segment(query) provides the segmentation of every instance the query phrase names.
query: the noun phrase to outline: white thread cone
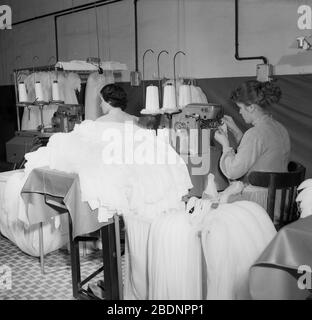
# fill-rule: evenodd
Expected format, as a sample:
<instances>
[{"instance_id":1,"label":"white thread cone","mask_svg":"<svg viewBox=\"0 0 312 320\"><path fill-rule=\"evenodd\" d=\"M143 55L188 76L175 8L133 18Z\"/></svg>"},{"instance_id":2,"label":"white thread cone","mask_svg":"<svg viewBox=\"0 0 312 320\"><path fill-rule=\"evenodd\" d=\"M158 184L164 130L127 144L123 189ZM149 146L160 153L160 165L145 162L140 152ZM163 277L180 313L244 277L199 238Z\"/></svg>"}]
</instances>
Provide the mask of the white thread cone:
<instances>
[{"instance_id":1,"label":"white thread cone","mask_svg":"<svg viewBox=\"0 0 312 320\"><path fill-rule=\"evenodd\" d=\"M36 98L38 101L42 101L44 100L43 96L43 92L42 85L40 81L39 81L35 83L35 90Z\"/></svg>"},{"instance_id":2,"label":"white thread cone","mask_svg":"<svg viewBox=\"0 0 312 320\"><path fill-rule=\"evenodd\" d=\"M171 85L168 85L164 87L164 92L163 105L163 109L175 110L176 109L176 102L175 87Z\"/></svg>"},{"instance_id":3,"label":"white thread cone","mask_svg":"<svg viewBox=\"0 0 312 320\"><path fill-rule=\"evenodd\" d=\"M182 109L186 106L191 103L191 87L188 85L181 85L179 89L179 108Z\"/></svg>"},{"instance_id":4,"label":"white thread cone","mask_svg":"<svg viewBox=\"0 0 312 320\"><path fill-rule=\"evenodd\" d=\"M28 102L28 98L26 90L26 87L24 82L22 82L18 84L19 100L19 102Z\"/></svg>"},{"instance_id":5,"label":"white thread cone","mask_svg":"<svg viewBox=\"0 0 312 320\"><path fill-rule=\"evenodd\" d=\"M159 109L159 96L158 87L152 85L147 87L146 100L146 107L145 105L146 110L153 112L158 111Z\"/></svg>"},{"instance_id":6,"label":"white thread cone","mask_svg":"<svg viewBox=\"0 0 312 320\"><path fill-rule=\"evenodd\" d=\"M59 101L61 100L60 96L59 85L58 81L53 81L52 88L52 100L55 101Z\"/></svg>"}]
</instances>

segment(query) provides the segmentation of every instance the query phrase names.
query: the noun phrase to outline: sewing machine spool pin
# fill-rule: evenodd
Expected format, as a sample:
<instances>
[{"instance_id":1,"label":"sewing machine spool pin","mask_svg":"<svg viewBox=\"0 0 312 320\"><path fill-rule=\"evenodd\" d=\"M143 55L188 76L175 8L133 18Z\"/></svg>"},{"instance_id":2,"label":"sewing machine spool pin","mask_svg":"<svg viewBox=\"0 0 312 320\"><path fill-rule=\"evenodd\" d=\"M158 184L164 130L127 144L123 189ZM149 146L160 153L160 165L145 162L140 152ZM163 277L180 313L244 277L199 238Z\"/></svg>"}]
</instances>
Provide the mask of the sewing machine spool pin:
<instances>
[{"instance_id":1,"label":"sewing machine spool pin","mask_svg":"<svg viewBox=\"0 0 312 320\"><path fill-rule=\"evenodd\" d=\"M167 53L165 54L169 55L169 52L166 50L162 50L158 55L157 60L158 76L159 92L159 97L160 97L159 101L161 106L162 106L163 99L162 92L162 86L160 74L160 57L163 53Z\"/></svg>"},{"instance_id":2,"label":"sewing machine spool pin","mask_svg":"<svg viewBox=\"0 0 312 320\"><path fill-rule=\"evenodd\" d=\"M144 84L145 78L145 58L146 54L150 52L154 54L154 51L152 49L148 49L144 52L143 57L143 73L142 80L143 96L143 105L145 108L145 102L146 104L145 97L145 82Z\"/></svg>"},{"instance_id":3,"label":"sewing machine spool pin","mask_svg":"<svg viewBox=\"0 0 312 320\"><path fill-rule=\"evenodd\" d=\"M177 83L176 70L176 57L180 54L184 54L182 55L186 56L186 53L182 51L178 51L174 56L173 62L174 66L174 84L175 88L176 102L176 106L178 109L177 105L178 107L178 102L177 95L178 97L176 84Z\"/></svg>"}]
</instances>

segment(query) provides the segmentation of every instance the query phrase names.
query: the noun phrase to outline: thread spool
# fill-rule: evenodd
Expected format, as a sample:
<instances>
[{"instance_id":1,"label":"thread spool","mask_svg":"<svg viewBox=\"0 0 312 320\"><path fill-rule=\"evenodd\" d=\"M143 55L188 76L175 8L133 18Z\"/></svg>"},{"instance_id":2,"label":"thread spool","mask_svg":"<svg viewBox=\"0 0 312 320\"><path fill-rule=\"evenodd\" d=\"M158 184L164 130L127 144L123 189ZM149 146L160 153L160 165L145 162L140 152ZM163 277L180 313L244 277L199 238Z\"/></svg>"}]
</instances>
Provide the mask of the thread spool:
<instances>
[{"instance_id":1,"label":"thread spool","mask_svg":"<svg viewBox=\"0 0 312 320\"><path fill-rule=\"evenodd\" d=\"M35 90L36 100L39 101L44 101L43 92L42 85L40 81L37 81L35 84Z\"/></svg>"},{"instance_id":2,"label":"thread spool","mask_svg":"<svg viewBox=\"0 0 312 320\"><path fill-rule=\"evenodd\" d=\"M154 112L159 110L159 96L158 87L152 85L147 87L146 98L146 104L145 109L151 112Z\"/></svg>"},{"instance_id":3,"label":"thread spool","mask_svg":"<svg viewBox=\"0 0 312 320\"><path fill-rule=\"evenodd\" d=\"M55 80L54 82L53 80L52 89L52 100L55 101L59 101L61 100L60 97L59 84L57 80Z\"/></svg>"},{"instance_id":4,"label":"thread spool","mask_svg":"<svg viewBox=\"0 0 312 320\"><path fill-rule=\"evenodd\" d=\"M175 91L175 87L171 85L166 85L164 88L163 108L163 109L170 110L175 110L177 109L176 104L176 98Z\"/></svg>"},{"instance_id":5,"label":"thread spool","mask_svg":"<svg viewBox=\"0 0 312 320\"><path fill-rule=\"evenodd\" d=\"M18 85L19 101L19 102L23 103L21 102L28 102L28 98L26 90L26 87L24 82L20 82Z\"/></svg>"},{"instance_id":6,"label":"thread spool","mask_svg":"<svg viewBox=\"0 0 312 320\"><path fill-rule=\"evenodd\" d=\"M182 109L186 106L191 103L191 87L188 85L181 85L179 91L179 108Z\"/></svg>"}]
</instances>

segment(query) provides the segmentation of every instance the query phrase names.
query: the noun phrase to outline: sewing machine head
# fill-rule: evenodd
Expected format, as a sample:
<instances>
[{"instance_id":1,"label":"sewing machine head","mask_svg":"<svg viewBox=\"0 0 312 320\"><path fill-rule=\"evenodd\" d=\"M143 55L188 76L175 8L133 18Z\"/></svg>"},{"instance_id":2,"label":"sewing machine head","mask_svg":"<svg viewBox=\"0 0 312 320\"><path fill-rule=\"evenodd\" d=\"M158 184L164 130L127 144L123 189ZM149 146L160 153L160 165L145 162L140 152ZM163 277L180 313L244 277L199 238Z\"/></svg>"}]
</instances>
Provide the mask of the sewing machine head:
<instances>
[{"instance_id":1,"label":"sewing machine head","mask_svg":"<svg viewBox=\"0 0 312 320\"><path fill-rule=\"evenodd\" d=\"M222 151L220 147L215 145L214 136L214 132L218 127L222 125L222 119L224 115L224 111L222 106L217 104L198 104L194 103L188 105L178 114L173 117L172 128L174 133L174 137L172 144L176 151L187 160L187 164L194 187L191 192L191 195L200 196L205 188L207 181L206 181L208 173L213 173L216 178L215 180L219 191L225 189L228 184L225 178L222 174L219 168L219 161Z\"/></svg>"},{"instance_id":2,"label":"sewing machine head","mask_svg":"<svg viewBox=\"0 0 312 320\"><path fill-rule=\"evenodd\" d=\"M221 125L221 120L224 114L223 109L221 105L211 103L207 104L194 103L186 106L182 111L180 118L183 127L203 129L212 129L216 128ZM191 120L194 118L195 122Z\"/></svg>"},{"instance_id":3,"label":"sewing machine head","mask_svg":"<svg viewBox=\"0 0 312 320\"><path fill-rule=\"evenodd\" d=\"M54 133L55 132L69 132L73 130L75 125L76 124L81 123L82 119L82 111L83 109L81 105L60 105L57 111L54 115L52 119L52 124Z\"/></svg>"}]
</instances>

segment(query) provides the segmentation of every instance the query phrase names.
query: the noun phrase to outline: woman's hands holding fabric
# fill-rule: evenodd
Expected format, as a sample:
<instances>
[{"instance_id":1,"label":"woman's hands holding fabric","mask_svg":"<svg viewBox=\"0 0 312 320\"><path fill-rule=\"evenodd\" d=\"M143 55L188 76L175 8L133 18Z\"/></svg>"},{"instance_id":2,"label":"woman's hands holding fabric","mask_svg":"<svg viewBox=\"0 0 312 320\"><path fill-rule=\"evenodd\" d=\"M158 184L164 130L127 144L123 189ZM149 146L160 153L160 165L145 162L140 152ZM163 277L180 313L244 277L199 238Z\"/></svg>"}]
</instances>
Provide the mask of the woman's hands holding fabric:
<instances>
[{"instance_id":1,"label":"woman's hands holding fabric","mask_svg":"<svg viewBox=\"0 0 312 320\"><path fill-rule=\"evenodd\" d=\"M221 144L223 148L223 150L229 148L229 141L226 134L223 130L219 128L215 133L215 137L214 135L215 140Z\"/></svg>"},{"instance_id":2,"label":"woman's hands holding fabric","mask_svg":"<svg viewBox=\"0 0 312 320\"><path fill-rule=\"evenodd\" d=\"M224 124L225 123L230 131L232 132L238 144L241 139L243 135L242 131L239 128L236 124L231 116L225 115L224 116L222 120Z\"/></svg>"},{"instance_id":3,"label":"woman's hands holding fabric","mask_svg":"<svg viewBox=\"0 0 312 320\"><path fill-rule=\"evenodd\" d=\"M227 115L224 115L223 119L222 120L227 126L229 130L233 132L233 131L237 130L238 127L237 126L232 117Z\"/></svg>"}]
</instances>

